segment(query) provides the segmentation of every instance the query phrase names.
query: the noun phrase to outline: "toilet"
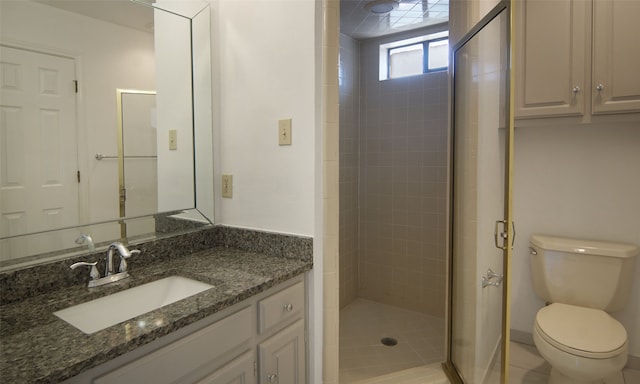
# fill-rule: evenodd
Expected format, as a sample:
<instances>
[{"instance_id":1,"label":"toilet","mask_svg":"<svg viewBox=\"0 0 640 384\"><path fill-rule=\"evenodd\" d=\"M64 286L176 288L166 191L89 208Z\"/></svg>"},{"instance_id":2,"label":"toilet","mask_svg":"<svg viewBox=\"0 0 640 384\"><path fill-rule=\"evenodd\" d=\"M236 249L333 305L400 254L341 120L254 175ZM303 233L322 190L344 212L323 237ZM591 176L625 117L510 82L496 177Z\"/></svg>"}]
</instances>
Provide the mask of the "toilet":
<instances>
[{"instance_id":1,"label":"toilet","mask_svg":"<svg viewBox=\"0 0 640 384\"><path fill-rule=\"evenodd\" d=\"M623 309L628 301L634 274L636 257L640 252L640 247L629 244L584 240L541 235L533 235L530 240L530 257L534 290L537 295L549 304L537 312L533 332L533 340L540 354L552 366L549 384L625 384L621 373L628 359L627 333L623 325L608 314Z\"/></svg>"}]
</instances>

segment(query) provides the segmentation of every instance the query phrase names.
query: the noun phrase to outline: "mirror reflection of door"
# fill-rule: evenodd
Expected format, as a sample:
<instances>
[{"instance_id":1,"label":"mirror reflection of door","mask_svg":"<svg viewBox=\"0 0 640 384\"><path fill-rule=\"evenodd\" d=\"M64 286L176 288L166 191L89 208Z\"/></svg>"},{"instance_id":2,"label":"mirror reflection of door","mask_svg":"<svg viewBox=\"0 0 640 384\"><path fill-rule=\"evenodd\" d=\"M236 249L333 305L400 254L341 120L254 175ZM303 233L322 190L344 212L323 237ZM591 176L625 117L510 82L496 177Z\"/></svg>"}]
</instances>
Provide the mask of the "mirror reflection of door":
<instances>
[{"instance_id":1,"label":"mirror reflection of door","mask_svg":"<svg viewBox=\"0 0 640 384\"><path fill-rule=\"evenodd\" d=\"M119 187L120 193L120 217L134 217L155 214L158 208L157 145L156 102L156 91L118 90L117 94L119 105L119 136L118 150L120 173ZM125 235L129 237L147 233L155 233L155 222L153 217L148 217L127 222Z\"/></svg>"},{"instance_id":2,"label":"mirror reflection of door","mask_svg":"<svg viewBox=\"0 0 640 384\"><path fill-rule=\"evenodd\" d=\"M51 229L79 225L79 189L75 78L75 61L71 58L1 45L0 105L0 208L1 212L0 237L44 231ZM55 236L44 236L34 241L18 238L4 246L12 249L2 249L2 254L12 254L20 250L20 254L31 254L44 252L63 240Z\"/></svg>"}]
</instances>

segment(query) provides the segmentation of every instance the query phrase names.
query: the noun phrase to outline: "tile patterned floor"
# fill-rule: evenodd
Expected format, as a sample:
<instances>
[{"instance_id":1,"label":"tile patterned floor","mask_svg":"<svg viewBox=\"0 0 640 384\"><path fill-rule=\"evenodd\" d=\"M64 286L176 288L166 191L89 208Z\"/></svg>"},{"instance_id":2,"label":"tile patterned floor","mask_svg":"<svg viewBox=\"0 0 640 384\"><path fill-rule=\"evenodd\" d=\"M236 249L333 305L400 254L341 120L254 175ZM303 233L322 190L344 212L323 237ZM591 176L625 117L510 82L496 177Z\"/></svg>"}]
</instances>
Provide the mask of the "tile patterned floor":
<instances>
[{"instance_id":1,"label":"tile patterned floor","mask_svg":"<svg viewBox=\"0 0 640 384\"><path fill-rule=\"evenodd\" d=\"M444 319L397 308L361 299L357 299L340 311L340 384L346 384L385 375L394 372L441 362L444 351ZM383 345L380 340L385 337L397 338L398 344L391 347Z\"/></svg>"},{"instance_id":2,"label":"tile patterned floor","mask_svg":"<svg viewBox=\"0 0 640 384\"><path fill-rule=\"evenodd\" d=\"M444 352L444 320L442 319L361 299L357 299L342 310L340 314L340 384L444 384L448 382L440 367ZM510 384L547 384L549 379L550 366L538 353L534 346L512 342L511 351ZM624 370L625 384L640 384L640 370ZM380 341L384 337L392 337L398 339L398 344L393 347L383 346ZM498 383L497 379L491 378L487 381Z\"/></svg>"}]
</instances>

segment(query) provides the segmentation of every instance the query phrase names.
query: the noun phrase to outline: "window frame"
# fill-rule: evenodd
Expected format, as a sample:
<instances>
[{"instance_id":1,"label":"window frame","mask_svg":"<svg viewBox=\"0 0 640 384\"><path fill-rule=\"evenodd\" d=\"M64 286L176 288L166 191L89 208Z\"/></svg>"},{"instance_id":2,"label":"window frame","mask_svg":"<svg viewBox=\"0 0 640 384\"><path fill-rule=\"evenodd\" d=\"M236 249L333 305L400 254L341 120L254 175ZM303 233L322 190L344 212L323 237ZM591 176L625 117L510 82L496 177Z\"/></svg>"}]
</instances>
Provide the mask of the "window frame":
<instances>
[{"instance_id":1,"label":"window frame","mask_svg":"<svg viewBox=\"0 0 640 384\"><path fill-rule=\"evenodd\" d=\"M436 42L449 40L449 30L447 29L438 32L432 33L407 39L398 40L387 43L380 44L380 58L381 62L379 68L380 76L379 81L398 79L404 77L417 76L415 75L426 74L448 70L450 64L448 58L446 66L429 69L429 44ZM422 73L418 73L411 75L395 77L391 77L391 51L394 49L422 45L423 54L422 61Z\"/></svg>"}]
</instances>

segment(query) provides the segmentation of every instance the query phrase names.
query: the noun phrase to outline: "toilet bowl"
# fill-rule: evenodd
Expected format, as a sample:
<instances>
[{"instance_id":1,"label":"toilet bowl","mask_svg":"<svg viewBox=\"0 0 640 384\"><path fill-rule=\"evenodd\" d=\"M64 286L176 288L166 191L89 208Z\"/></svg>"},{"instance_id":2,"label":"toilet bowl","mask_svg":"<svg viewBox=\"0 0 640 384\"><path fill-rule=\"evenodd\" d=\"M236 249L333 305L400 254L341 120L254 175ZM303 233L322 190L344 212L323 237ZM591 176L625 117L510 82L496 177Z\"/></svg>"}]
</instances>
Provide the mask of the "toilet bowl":
<instances>
[{"instance_id":1,"label":"toilet bowl","mask_svg":"<svg viewBox=\"0 0 640 384\"><path fill-rule=\"evenodd\" d=\"M622 370L628 359L627 333L623 325L608 314L625 308L632 287L635 258L640 252L637 245L574 239L540 235L533 235L530 242L530 249L533 286L537 296L550 304L537 311L533 329L533 340L541 355L551 366L550 384L624 384Z\"/></svg>"},{"instance_id":2,"label":"toilet bowl","mask_svg":"<svg viewBox=\"0 0 640 384\"><path fill-rule=\"evenodd\" d=\"M550 384L588 383L623 384L622 369L626 363L628 354L627 334L625 328L619 322L603 311L594 309L556 303L541 309L536 316L533 335L535 345L543 358L551 364L552 368Z\"/></svg>"}]
</instances>

